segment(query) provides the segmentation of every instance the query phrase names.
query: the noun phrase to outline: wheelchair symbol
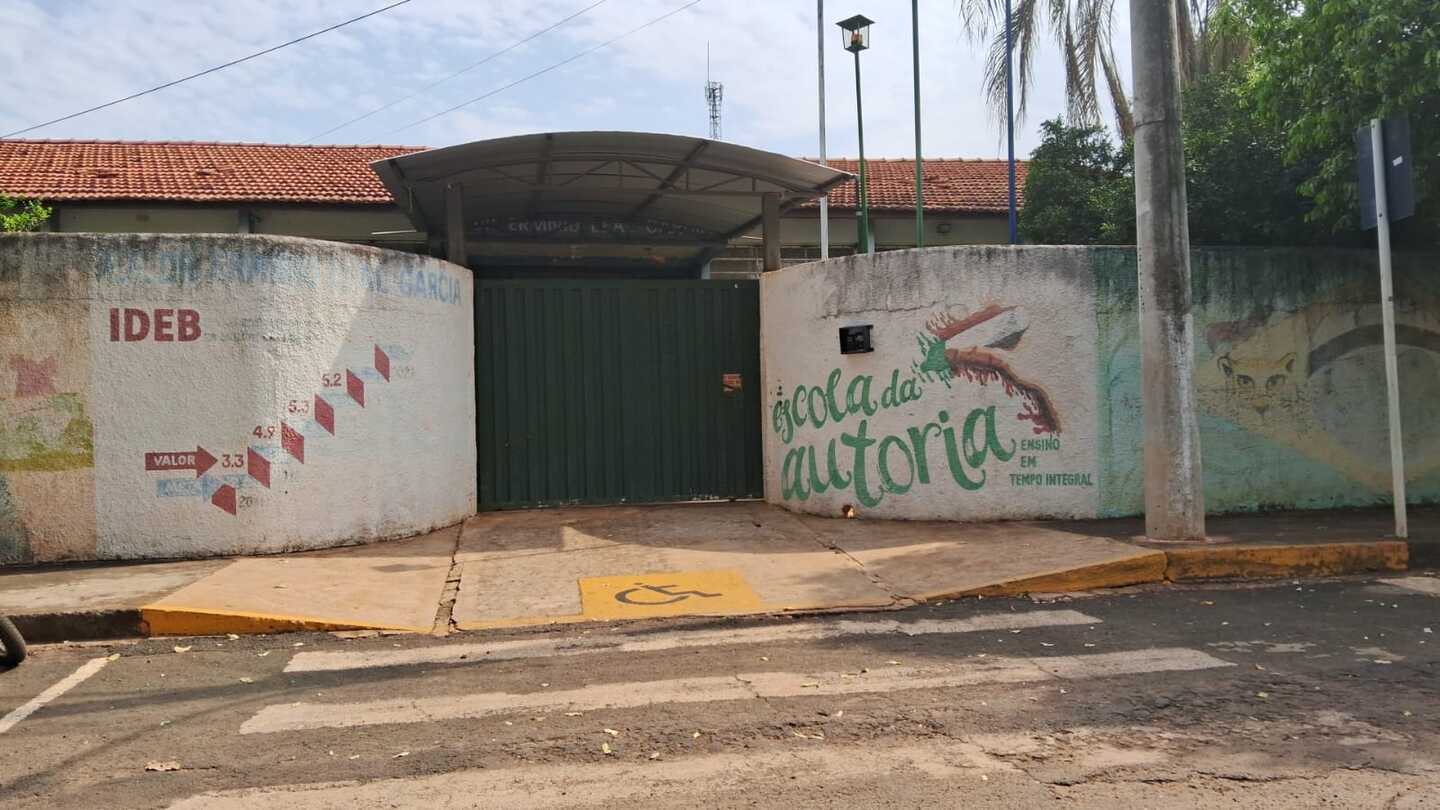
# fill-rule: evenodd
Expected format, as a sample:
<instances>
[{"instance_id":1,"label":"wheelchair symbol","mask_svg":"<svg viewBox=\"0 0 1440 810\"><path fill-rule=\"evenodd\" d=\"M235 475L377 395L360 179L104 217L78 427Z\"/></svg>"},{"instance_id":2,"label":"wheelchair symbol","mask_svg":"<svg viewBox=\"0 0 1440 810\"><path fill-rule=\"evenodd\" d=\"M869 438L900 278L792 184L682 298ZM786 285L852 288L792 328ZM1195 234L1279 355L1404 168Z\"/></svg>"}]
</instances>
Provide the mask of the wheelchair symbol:
<instances>
[{"instance_id":1,"label":"wheelchair symbol","mask_svg":"<svg viewBox=\"0 0 1440 810\"><path fill-rule=\"evenodd\" d=\"M615 594L616 601L629 605L644 606L655 606L673 604L687 599L691 597L712 598L724 596L720 593L709 593L697 590L683 591L675 591L669 590L675 585L655 585L637 584L637 586L619 592ZM641 597L649 596L650 598L635 598L636 592L650 592L640 594ZM666 598L656 599L653 595L658 595Z\"/></svg>"}]
</instances>

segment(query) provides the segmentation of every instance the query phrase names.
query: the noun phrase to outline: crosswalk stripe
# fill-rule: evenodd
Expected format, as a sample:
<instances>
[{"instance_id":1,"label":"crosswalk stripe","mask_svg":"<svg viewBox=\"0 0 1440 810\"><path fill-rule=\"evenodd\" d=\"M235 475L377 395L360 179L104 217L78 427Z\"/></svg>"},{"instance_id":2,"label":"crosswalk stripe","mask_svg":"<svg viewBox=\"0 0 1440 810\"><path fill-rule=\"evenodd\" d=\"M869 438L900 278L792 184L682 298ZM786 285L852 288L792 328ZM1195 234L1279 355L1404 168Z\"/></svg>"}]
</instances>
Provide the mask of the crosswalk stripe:
<instances>
[{"instance_id":1,"label":"crosswalk stripe","mask_svg":"<svg viewBox=\"0 0 1440 810\"><path fill-rule=\"evenodd\" d=\"M794 697L804 695L841 695L990 684L1069 680L1166 671L1186 671L1234 666L1204 652L1186 648L1153 648L1141 650L1086 655L1025 658L994 657L947 666L919 668L898 666L859 674L836 672L819 673L761 672L722 677L704 677L603 684L562 691L529 693L497 692L383 700L354 703L297 703L266 706L240 726L240 734L249 734L480 718L498 715L563 709L585 711L671 704Z\"/></svg>"},{"instance_id":2,"label":"crosswalk stripe","mask_svg":"<svg viewBox=\"0 0 1440 810\"><path fill-rule=\"evenodd\" d=\"M1435 596L1440 596L1440 578L1416 576L1412 577L1392 578L1381 580L1386 584L1396 586L1410 590Z\"/></svg>"},{"instance_id":3,"label":"crosswalk stripe","mask_svg":"<svg viewBox=\"0 0 1440 810\"><path fill-rule=\"evenodd\" d=\"M285 672L315 672L398 666L471 663L481 660L508 660L603 652L648 652L695 647L782 642L809 641L847 636L947 634L1101 624L1101 620L1073 610L1049 610L985 615L959 619L936 619L905 622L893 620L814 622L720 630L701 630L610 636L585 636L563 639L526 639L486 643L454 644L414 649L299 653L285 667Z\"/></svg>"},{"instance_id":4,"label":"crosswalk stripe","mask_svg":"<svg viewBox=\"0 0 1440 810\"><path fill-rule=\"evenodd\" d=\"M740 753L718 753L654 761L619 758L601 763L571 763L451 772L414 777L245 788L194 795L170 805L170 810L329 810L360 807L451 807L466 803L460 797L477 797L475 807L522 807L541 810L575 807L583 799L585 806L614 806L637 799L649 807L663 800L684 802L698 795L725 795L734 791L738 781L752 784L781 779L788 786L830 786L849 781L874 780L898 774L939 780L979 776L987 772L1009 772L1014 767L989 756L972 743L943 739L902 746L842 746Z\"/></svg>"},{"instance_id":5,"label":"crosswalk stripe","mask_svg":"<svg viewBox=\"0 0 1440 810\"><path fill-rule=\"evenodd\" d=\"M108 663L109 659L101 657L89 660L65 678L46 689L34 698L0 718L0 734L5 733L47 704L59 697L95 674Z\"/></svg>"}]
</instances>

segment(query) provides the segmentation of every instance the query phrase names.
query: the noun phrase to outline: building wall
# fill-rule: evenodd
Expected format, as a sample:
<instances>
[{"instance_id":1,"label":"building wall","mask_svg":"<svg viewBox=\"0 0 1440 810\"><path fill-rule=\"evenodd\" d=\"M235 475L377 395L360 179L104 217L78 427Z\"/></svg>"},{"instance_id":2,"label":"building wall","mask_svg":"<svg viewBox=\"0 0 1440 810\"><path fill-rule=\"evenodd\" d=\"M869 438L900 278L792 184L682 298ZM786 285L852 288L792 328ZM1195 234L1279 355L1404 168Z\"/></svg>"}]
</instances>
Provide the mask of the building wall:
<instances>
[{"instance_id":1,"label":"building wall","mask_svg":"<svg viewBox=\"0 0 1440 810\"><path fill-rule=\"evenodd\" d=\"M413 534L460 520L475 509L472 286L468 272L438 260L378 249L278 237L13 234L0 237L0 562L189 557L313 548Z\"/></svg>"},{"instance_id":2,"label":"building wall","mask_svg":"<svg viewBox=\"0 0 1440 810\"><path fill-rule=\"evenodd\" d=\"M424 236L407 230L413 226L395 206L199 205L102 204L59 202L50 223L51 231L71 233L252 233L311 238L388 247L412 252L427 253ZM1009 240L1005 215L949 213L930 213L925 221L926 245L1003 244ZM798 263L818 258L819 232L818 211L801 208L782 218L781 237L787 263ZM731 248L711 262L711 276L756 278L763 270L763 247L758 232L732 240ZM877 211L873 215L877 246L881 249L910 248L915 243L913 214ZM848 253L855 246L858 230L854 211L833 211L829 222L832 254ZM471 255L500 252L523 256L527 248L522 242L500 245L471 242ZM634 258L637 247L593 245L584 248L583 254L597 257L618 253ZM665 248L654 248L647 254L665 255Z\"/></svg>"},{"instance_id":3,"label":"building wall","mask_svg":"<svg viewBox=\"0 0 1440 810\"><path fill-rule=\"evenodd\" d=\"M1004 244L1008 242L1008 221L1005 215L928 213L924 222L926 246L982 244ZM805 263L819 258L819 215L807 208L788 214L781 222L782 260L786 265ZM734 240L727 252L711 261L711 277L758 277L763 270L763 245L757 233ZM884 250L913 248L915 244L914 214L889 212L872 213L877 249ZM836 211L831 214L829 226L832 256L849 255L856 245L858 226L854 211Z\"/></svg>"},{"instance_id":4,"label":"building wall","mask_svg":"<svg viewBox=\"0 0 1440 810\"><path fill-rule=\"evenodd\" d=\"M1136 267L1132 250L1056 247L927 249L834 259L767 274L762 281L767 499L793 509L837 516L847 507L878 517L963 519L1137 515L1143 507ZM1360 251L1201 250L1194 253L1197 400L1200 408L1207 508L1214 513L1261 509L1361 506L1387 502L1389 480L1377 280L1372 257ZM1440 502L1440 289L1433 256L1406 256L1397 261L1399 355L1409 497L1414 502ZM874 353L840 355L838 327L873 324Z\"/></svg>"},{"instance_id":5,"label":"building wall","mask_svg":"<svg viewBox=\"0 0 1440 810\"><path fill-rule=\"evenodd\" d=\"M242 206L208 205L84 204L56 202L49 229L55 232L78 233L253 233L380 245L413 251L423 249L424 241L420 235L408 231L412 224L393 206Z\"/></svg>"}]
</instances>

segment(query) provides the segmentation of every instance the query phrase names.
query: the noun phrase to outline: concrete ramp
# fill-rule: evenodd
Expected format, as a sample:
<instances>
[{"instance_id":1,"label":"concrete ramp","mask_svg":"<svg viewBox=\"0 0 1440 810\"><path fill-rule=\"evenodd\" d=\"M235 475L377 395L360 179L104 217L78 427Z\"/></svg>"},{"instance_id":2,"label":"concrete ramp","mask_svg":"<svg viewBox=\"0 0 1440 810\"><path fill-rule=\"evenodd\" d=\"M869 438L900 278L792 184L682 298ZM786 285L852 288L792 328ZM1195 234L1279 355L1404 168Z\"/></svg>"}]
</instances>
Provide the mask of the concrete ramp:
<instances>
[{"instance_id":1,"label":"concrete ramp","mask_svg":"<svg viewBox=\"0 0 1440 810\"><path fill-rule=\"evenodd\" d=\"M1160 581L1165 574L1166 554L1107 538L1040 524L964 524L827 519L797 515L761 503L585 508L484 514L467 521L459 546L460 588L453 616L460 630L572 622L900 606L943 597L1083 589Z\"/></svg>"}]
</instances>

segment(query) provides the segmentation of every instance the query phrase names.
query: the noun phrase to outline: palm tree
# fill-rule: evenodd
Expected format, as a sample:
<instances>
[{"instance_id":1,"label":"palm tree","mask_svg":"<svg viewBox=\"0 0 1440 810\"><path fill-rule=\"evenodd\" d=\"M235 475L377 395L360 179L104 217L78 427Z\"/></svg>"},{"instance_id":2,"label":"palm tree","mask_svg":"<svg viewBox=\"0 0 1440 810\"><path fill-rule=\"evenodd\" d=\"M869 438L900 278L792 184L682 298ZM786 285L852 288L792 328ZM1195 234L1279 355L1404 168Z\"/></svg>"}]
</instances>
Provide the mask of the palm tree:
<instances>
[{"instance_id":1,"label":"palm tree","mask_svg":"<svg viewBox=\"0 0 1440 810\"><path fill-rule=\"evenodd\" d=\"M1018 94L1017 118L1023 119L1033 78L1033 59L1048 32L1062 52L1068 120L1077 125L1099 125L1101 117L1100 91L1101 81L1115 116L1116 129L1123 138L1133 134L1134 122L1124 80L1117 68L1112 39L1116 0L1014 0L1011 27L1015 47ZM1244 57L1247 51L1246 42L1229 28L1216 25L1228 0L1167 0L1176 4L1182 77L1188 83ZM991 39L983 85L991 107L1003 116L1006 104L1005 0L957 0L960 17L967 32L976 39Z\"/></svg>"}]
</instances>

